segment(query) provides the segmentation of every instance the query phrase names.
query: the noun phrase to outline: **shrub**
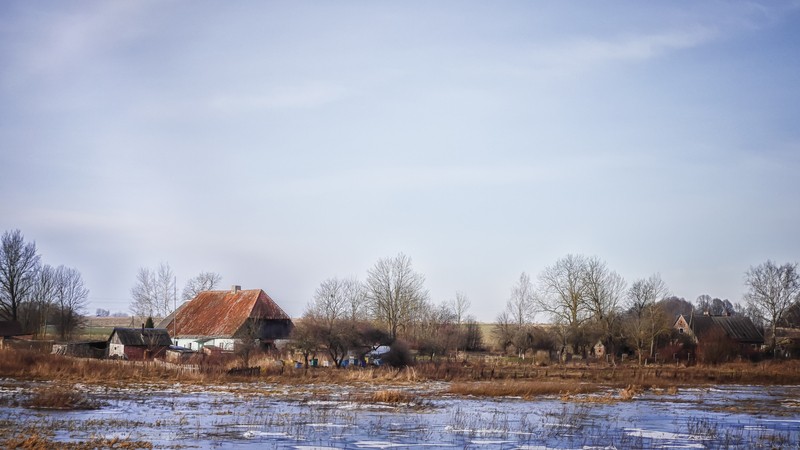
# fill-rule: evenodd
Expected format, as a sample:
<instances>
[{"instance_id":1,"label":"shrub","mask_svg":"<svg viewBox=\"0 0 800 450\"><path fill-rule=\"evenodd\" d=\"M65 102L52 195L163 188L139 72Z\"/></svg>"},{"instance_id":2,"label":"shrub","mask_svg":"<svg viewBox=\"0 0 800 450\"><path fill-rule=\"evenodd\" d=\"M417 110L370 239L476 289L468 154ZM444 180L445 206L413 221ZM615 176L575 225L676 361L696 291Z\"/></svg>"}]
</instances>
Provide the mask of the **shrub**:
<instances>
[{"instance_id":1,"label":"shrub","mask_svg":"<svg viewBox=\"0 0 800 450\"><path fill-rule=\"evenodd\" d=\"M410 365L413 363L413 359L406 344L400 341L395 341L391 346L389 352L381 356L381 363L394 368L402 368Z\"/></svg>"}]
</instances>

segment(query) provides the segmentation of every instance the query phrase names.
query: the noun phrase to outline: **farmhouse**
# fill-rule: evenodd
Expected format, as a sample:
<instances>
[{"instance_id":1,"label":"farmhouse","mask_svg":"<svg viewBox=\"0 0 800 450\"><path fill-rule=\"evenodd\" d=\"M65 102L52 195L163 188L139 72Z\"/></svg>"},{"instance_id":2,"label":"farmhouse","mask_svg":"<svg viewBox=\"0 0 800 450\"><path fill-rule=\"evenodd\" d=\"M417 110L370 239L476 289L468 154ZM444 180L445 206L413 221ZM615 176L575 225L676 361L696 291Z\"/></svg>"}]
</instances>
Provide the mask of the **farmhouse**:
<instances>
[{"instance_id":1,"label":"farmhouse","mask_svg":"<svg viewBox=\"0 0 800 450\"><path fill-rule=\"evenodd\" d=\"M132 360L140 360L163 356L172 343L169 334L166 329L138 328L127 328L115 327L108 341L108 356L111 358L120 358Z\"/></svg>"},{"instance_id":2,"label":"farmhouse","mask_svg":"<svg viewBox=\"0 0 800 450\"><path fill-rule=\"evenodd\" d=\"M159 326L168 329L176 340L175 344L197 351L207 346L217 347L225 351L233 351L235 344L245 340L258 341L263 346L271 346L278 340L288 338L294 324L288 316L262 289L242 290L240 286L233 286L231 290L201 292L193 299L184 305L174 314L162 321Z\"/></svg>"},{"instance_id":3,"label":"farmhouse","mask_svg":"<svg viewBox=\"0 0 800 450\"><path fill-rule=\"evenodd\" d=\"M726 315L718 316L704 315L700 316L690 315L688 320L682 315L680 315L673 326L681 334L686 334L696 343L700 342L704 336L709 336L713 334L723 335L738 344L742 345L759 346L764 344L764 337L747 316L734 316Z\"/></svg>"}]
</instances>

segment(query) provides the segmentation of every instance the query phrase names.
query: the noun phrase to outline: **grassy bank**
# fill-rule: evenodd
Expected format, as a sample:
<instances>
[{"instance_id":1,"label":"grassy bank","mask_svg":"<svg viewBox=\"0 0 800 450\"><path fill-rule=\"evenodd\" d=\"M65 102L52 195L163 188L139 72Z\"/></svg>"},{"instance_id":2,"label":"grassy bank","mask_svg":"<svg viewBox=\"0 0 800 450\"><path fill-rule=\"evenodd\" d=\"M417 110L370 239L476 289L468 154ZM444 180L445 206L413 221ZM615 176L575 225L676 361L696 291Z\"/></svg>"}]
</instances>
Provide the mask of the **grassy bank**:
<instances>
[{"instance_id":1,"label":"grassy bank","mask_svg":"<svg viewBox=\"0 0 800 450\"><path fill-rule=\"evenodd\" d=\"M681 367L669 365L636 366L630 365L611 367L604 365L557 365L544 367L503 361L425 362L401 370L382 367L354 368L345 369L323 368L297 369L281 365L266 357L257 358L250 364L260 367L259 374L251 377L228 375L228 365L184 366L154 362L114 361L76 358L18 350L0 350L0 377L35 380L59 380L71 382L102 383L131 382L163 382L202 383L251 380L292 384L369 382L400 384L431 381L448 381L454 384L485 386L483 395L534 395L538 393L559 393L566 385L572 393L580 386L624 387L633 384L641 386L661 388L717 384L800 384L800 361L784 361L752 363L747 362L731 363L718 366L701 366Z\"/></svg>"}]
</instances>

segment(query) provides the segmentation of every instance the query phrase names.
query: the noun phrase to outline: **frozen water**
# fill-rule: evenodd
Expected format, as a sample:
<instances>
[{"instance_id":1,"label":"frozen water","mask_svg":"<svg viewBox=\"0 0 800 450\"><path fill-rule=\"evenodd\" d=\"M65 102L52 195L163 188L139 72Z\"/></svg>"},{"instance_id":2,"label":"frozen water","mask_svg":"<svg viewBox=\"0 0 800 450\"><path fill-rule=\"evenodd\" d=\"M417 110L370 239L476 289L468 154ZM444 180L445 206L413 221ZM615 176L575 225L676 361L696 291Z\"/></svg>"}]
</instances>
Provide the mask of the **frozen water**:
<instances>
[{"instance_id":1,"label":"frozen water","mask_svg":"<svg viewBox=\"0 0 800 450\"><path fill-rule=\"evenodd\" d=\"M671 448L797 448L800 444L800 409L796 400L800 395L800 387L717 386L713 388L681 390L675 395L646 391L632 401L611 403L582 402L580 397L567 401L552 396L535 400L463 398L444 395L444 385L415 385L407 390L423 397L421 404L369 404L351 400L351 394L370 386L318 386L294 392L290 387L254 383L206 387L142 385L117 388L82 385L78 388L103 406L93 411L34 411L21 406L34 389L47 384L1 380L0 385L0 435L31 426L52 431L56 440L77 441L99 436L124 438L152 442L155 448L291 448L301 450L341 448L485 448L505 450Z\"/></svg>"}]
</instances>

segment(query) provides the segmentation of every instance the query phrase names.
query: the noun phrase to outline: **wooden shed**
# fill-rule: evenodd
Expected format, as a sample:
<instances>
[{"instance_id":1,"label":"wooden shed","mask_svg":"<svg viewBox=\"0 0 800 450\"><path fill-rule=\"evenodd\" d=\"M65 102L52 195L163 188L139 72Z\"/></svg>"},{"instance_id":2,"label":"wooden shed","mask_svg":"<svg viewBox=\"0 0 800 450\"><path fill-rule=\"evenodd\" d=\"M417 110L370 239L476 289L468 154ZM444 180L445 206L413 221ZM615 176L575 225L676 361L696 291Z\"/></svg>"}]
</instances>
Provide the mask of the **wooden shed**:
<instances>
[{"instance_id":1,"label":"wooden shed","mask_svg":"<svg viewBox=\"0 0 800 450\"><path fill-rule=\"evenodd\" d=\"M126 328L116 327L109 338L108 343L108 354L109 358L119 358L133 360L141 360L164 356L166 351L172 343L167 329L139 328Z\"/></svg>"},{"instance_id":2,"label":"wooden shed","mask_svg":"<svg viewBox=\"0 0 800 450\"><path fill-rule=\"evenodd\" d=\"M32 337L32 333L26 333L18 321L0 321L0 348L4 348L14 341L23 340L29 341Z\"/></svg>"}]
</instances>

